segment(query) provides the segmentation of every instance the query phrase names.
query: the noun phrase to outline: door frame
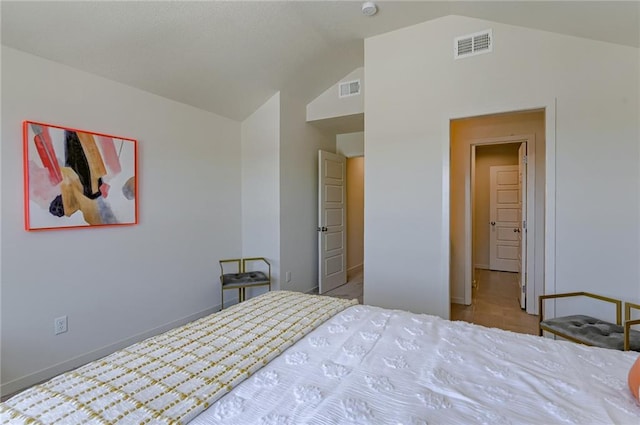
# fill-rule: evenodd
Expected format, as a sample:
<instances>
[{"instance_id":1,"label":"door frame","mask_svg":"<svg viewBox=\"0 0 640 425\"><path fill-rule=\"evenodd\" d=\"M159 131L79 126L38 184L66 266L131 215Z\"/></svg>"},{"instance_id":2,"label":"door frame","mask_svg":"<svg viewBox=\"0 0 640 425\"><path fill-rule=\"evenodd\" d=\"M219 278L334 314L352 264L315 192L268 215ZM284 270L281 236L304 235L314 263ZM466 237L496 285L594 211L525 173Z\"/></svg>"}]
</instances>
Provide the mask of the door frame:
<instances>
[{"instance_id":1,"label":"door frame","mask_svg":"<svg viewBox=\"0 0 640 425\"><path fill-rule=\"evenodd\" d=\"M465 165L465 227L464 231L465 245L464 294L464 303L469 306L472 301L472 286L474 278L474 266L475 262L473 244L475 206L476 150L478 146L497 145L515 143L527 143L527 209L526 213L527 219L527 249L526 268L525 272L527 276L527 312L533 315L538 303L533 302L535 299L535 286L539 279L535 276L535 169L535 134L526 134L494 138L476 139L470 140L470 162Z\"/></svg>"},{"instance_id":2,"label":"door frame","mask_svg":"<svg viewBox=\"0 0 640 425\"><path fill-rule=\"evenodd\" d=\"M443 289L447 294L447 299L451 302L451 237L450 224L451 220L450 181L451 159L451 121L466 118L471 118L479 116L539 110L544 111L545 123L545 194L544 217L544 258L539 265L538 274L543 277L542 282L536 282L535 289L535 299L542 294L556 292L556 137L556 120L557 98L545 95L539 96L527 94L527 96L506 101L497 98L490 102L467 102L463 104L445 109L442 114L441 129L442 176L441 181L442 191L441 206L441 225L442 229L440 244L442 255L440 269ZM535 306L535 314L538 314L537 302Z\"/></svg>"}]
</instances>

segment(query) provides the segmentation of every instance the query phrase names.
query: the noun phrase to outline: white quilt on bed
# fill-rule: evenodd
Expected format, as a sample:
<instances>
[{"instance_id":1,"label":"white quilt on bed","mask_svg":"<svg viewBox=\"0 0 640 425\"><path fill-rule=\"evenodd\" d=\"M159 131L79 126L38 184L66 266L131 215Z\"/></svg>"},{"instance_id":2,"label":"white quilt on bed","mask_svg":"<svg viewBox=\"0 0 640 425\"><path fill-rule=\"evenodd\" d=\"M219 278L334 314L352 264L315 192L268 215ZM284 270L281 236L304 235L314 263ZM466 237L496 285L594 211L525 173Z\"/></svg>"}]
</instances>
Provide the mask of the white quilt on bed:
<instances>
[{"instance_id":1,"label":"white quilt on bed","mask_svg":"<svg viewBox=\"0 0 640 425\"><path fill-rule=\"evenodd\" d=\"M191 424L275 425L322 424L550 424L640 424L640 405L633 400L626 383L627 373L638 353L607 350L476 326L462 322L449 322L436 317L355 305L341 312L301 340L194 419Z\"/></svg>"},{"instance_id":2,"label":"white quilt on bed","mask_svg":"<svg viewBox=\"0 0 640 425\"><path fill-rule=\"evenodd\" d=\"M289 291L276 291L265 294L185 325L135 344L29 389L0 404L0 422L10 424L58 424L63 425L86 424L143 424L161 425L186 423L238 384L337 312L357 302L327 297L317 297Z\"/></svg>"}]
</instances>

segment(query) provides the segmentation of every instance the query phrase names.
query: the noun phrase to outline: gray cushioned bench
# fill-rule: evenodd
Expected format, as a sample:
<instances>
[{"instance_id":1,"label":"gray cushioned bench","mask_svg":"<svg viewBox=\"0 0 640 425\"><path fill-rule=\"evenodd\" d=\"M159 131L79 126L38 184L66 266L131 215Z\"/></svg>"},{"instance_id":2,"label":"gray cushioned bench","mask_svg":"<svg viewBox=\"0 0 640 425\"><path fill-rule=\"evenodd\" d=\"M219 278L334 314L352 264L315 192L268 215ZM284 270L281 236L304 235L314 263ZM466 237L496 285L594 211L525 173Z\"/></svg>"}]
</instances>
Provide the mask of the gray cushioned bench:
<instances>
[{"instance_id":1,"label":"gray cushioned bench","mask_svg":"<svg viewBox=\"0 0 640 425\"><path fill-rule=\"evenodd\" d=\"M546 331L572 341L588 345L611 349L640 351L640 331L631 329L631 325L640 324L640 320L631 320L631 308L640 309L640 305L626 303L625 322L623 326L621 318L622 301L585 292L577 292L575 293L553 294L540 296L539 308L540 318L539 331L541 335ZM612 303L616 305L616 323L609 322L585 315L575 315L544 319L544 300L569 297L585 296Z\"/></svg>"},{"instance_id":2,"label":"gray cushioned bench","mask_svg":"<svg viewBox=\"0 0 640 425\"><path fill-rule=\"evenodd\" d=\"M268 286L268 290L271 291L271 264L263 257L252 257L250 258L240 258L219 260L221 271L220 279L221 285L221 309L224 309L224 294L226 289L238 289L238 302L243 302L246 298L246 288L262 286ZM247 264L256 262L268 270L266 271L251 271L247 269ZM234 272L230 273L225 273L225 264L235 268Z\"/></svg>"}]
</instances>

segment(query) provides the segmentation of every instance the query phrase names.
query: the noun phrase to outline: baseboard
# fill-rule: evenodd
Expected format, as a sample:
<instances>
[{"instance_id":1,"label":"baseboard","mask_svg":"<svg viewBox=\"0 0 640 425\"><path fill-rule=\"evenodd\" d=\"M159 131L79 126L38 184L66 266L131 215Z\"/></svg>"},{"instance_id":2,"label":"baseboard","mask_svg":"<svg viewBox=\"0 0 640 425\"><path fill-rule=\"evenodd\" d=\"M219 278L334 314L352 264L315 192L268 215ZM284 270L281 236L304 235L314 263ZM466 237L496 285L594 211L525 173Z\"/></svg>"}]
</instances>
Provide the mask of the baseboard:
<instances>
[{"instance_id":1,"label":"baseboard","mask_svg":"<svg viewBox=\"0 0 640 425\"><path fill-rule=\"evenodd\" d=\"M451 297L451 303L457 304L461 304L463 305L465 304L464 299L464 297Z\"/></svg>"},{"instance_id":2,"label":"baseboard","mask_svg":"<svg viewBox=\"0 0 640 425\"><path fill-rule=\"evenodd\" d=\"M478 269L483 269L488 270L490 268L489 265L483 264L476 264L474 267Z\"/></svg>"},{"instance_id":3,"label":"baseboard","mask_svg":"<svg viewBox=\"0 0 640 425\"><path fill-rule=\"evenodd\" d=\"M307 294L318 294L319 288L319 286L316 286L311 289L305 292Z\"/></svg>"},{"instance_id":4,"label":"baseboard","mask_svg":"<svg viewBox=\"0 0 640 425\"><path fill-rule=\"evenodd\" d=\"M360 263L360 264L353 266L347 269L347 274L356 273L363 271L363 263Z\"/></svg>"},{"instance_id":5,"label":"baseboard","mask_svg":"<svg viewBox=\"0 0 640 425\"><path fill-rule=\"evenodd\" d=\"M0 397L16 393L32 386L50 379L60 374L76 368L90 362L106 356L116 351L148 338L162 333L179 326L183 325L220 310L220 305L190 315L141 333L78 356L14 380L0 384ZM237 303L237 298L229 301L228 305Z\"/></svg>"}]
</instances>

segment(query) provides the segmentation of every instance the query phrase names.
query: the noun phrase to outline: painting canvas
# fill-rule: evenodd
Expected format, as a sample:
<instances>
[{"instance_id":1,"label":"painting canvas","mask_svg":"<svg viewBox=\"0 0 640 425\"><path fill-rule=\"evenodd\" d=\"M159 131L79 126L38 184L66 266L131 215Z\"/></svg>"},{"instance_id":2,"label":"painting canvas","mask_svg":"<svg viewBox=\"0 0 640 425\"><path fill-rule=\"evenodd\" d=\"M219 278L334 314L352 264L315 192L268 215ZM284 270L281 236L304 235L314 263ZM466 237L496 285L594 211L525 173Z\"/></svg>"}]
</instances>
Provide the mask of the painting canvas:
<instances>
[{"instance_id":1,"label":"painting canvas","mask_svg":"<svg viewBox=\"0 0 640 425\"><path fill-rule=\"evenodd\" d=\"M25 221L27 230L36 230L136 224L138 220L137 192L137 141L132 139L30 121L24 121L23 126L25 193Z\"/></svg>"}]
</instances>

